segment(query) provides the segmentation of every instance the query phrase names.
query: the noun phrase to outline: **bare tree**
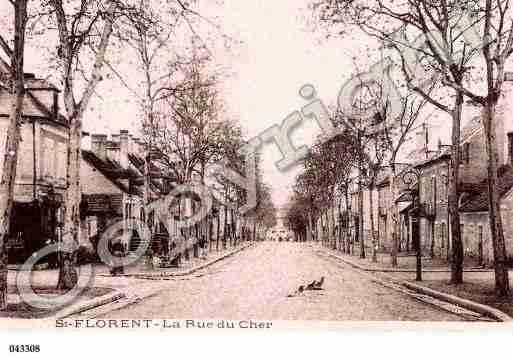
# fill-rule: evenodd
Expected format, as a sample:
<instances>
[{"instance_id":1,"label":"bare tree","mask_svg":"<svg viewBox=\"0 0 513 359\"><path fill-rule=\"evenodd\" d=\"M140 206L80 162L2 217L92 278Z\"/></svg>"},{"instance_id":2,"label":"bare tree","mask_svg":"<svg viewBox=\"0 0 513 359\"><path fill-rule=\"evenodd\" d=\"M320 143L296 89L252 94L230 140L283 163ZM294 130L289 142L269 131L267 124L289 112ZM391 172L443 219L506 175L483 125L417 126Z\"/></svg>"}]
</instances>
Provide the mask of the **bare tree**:
<instances>
[{"instance_id":1,"label":"bare tree","mask_svg":"<svg viewBox=\"0 0 513 359\"><path fill-rule=\"evenodd\" d=\"M1 88L6 86L11 96L11 106L4 150L0 188L0 210L1 216L0 221L0 310L5 310L7 307L7 278L8 268L7 237L9 233L10 218L13 202L14 188L16 177L16 171L20 138L20 127L22 122L23 110L23 101L25 92L24 81L24 61L25 35L27 19L27 0L17 0L12 2L14 9L14 48L11 50L6 40L0 34L0 43L7 54L11 59L11 72L5 83L0 83Z\"/></svg>"},{"instance_id":2,"label":"bare tree","mask_svg":"<svg viewBox=\"0 0 513 359\"><path fill-rule=\"evenodd\" d=\"M52 9L53 20L57 24L59 42L58 51L59 62L63 86L64 104L69 125L69 136L67 154L67 188L65 202L63 245L68 250L61 254L61 265L58 288L67 289L74 287L77 281L74 250L77 246L80 223L80 217L79 213L81 197L79 169L80 169L82 126L85 112L100 82L103 78L102 73L108 48L112 37L114 21L122 17L140 16L135 9L122 0L88 1L84 0L69 2L65 2L61 0L50 0L48 6ZM93 65L84 69L84 63L89 63Z\"/></svg>"},{"instance_id":3,"label":"bare tree","mask_svg":"<svg viewBox=\"0 0 513 359\"><path fill-rule=\"evenodd\" d=\"M404 83L433 106L449 115L452 122L452 145L451 168L449 179L449 209L451 216L452 259L451 282L456 284L463 282L463 249L461 238L458 207L459 193L460 131L461 116L464 96L469 96L469 91L462 85L473 78L468 74L472 68L470 63L479 51L463 40L467 34L482 17L466 17L464 9L473 7L470 2L456 3L441 1L427 1L416 0L405 3L386 3L380 0L368 2L336 0L334 1L317 1L317 11L333 26L341 23L345 26L355 26L370 36L384 42L390 48L395 49L395 56L404 76ZM432 91L439 78L443 85L440 91Z\"/></svg>"}]
</instances>

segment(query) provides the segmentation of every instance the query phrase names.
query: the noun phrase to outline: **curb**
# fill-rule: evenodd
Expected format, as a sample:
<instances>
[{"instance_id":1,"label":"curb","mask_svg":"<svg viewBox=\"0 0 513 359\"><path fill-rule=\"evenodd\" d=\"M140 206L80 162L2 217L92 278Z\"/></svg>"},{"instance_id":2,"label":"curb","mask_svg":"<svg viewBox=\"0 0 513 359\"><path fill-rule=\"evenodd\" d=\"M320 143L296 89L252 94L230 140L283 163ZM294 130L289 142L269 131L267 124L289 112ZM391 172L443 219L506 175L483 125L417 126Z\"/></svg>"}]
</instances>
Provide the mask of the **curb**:
<instances>
[{"instance_id":1,"label":"curb","mask_svg":"<svg viewBox=\"0 0 513 359\"><path fill-rule=\"evenodd\" d=\"M323 251L333 257L339 259L352 266L363 271L369 272L398 273L416 273L416 269L386 268L370 268L359 264L353 261L337 255L329 252ZM422 269L422 273L449 273L451 270L441 269ZM493 272L492 269L468 268L470 269L464 269L463 272ZM321 250L320 248L315 250Z\"/></svg>"},{"instance_id":2,"label":"curb","mask_svg":"<svg viewBox=\"0 0 513 359\"><path fill-rule=\"evenodd\" d=\"M54 320L62 319L112 303L118 300L127 298L126 293L119 290L115 290L114 293L110 293L100 297L87 301L81 303L74 306L68 307L62 310L47 319ZM152 277L159 278L181 276L187 275L211 265L246 249L254 245L254 243L236 249L208 262L179 273L153 273L137 274L123 275L118 277L138 277L143 279ZM153 294L151 292L150 294L139 299L142 299ZM126 303L123 307L130 305L132 303ZM103 275L107 277L111 277L113 276Z\"/></svg>"},{"instance_id":3,"label":"curb","mask_svg":"<svg viewBox=\"0 0 513 359\"><path fill-rule=\"evenodd\" d=\"M400 285L421 294L427 295L435 298L480 314L496 320L500 322L508 322L513 320L509 315L497 309L487 305L482 304L453 295L437 291L430 288L426 287L406 281L399 280L386 276L387 280ZM380 272L377 270L367 270L369 269L335 254L324 252L331 257L339 260L357 269L368 272ZM380 281L383 279L376 278Z\"/></svg>"},{"instance_id":4,"label":"curb","mask_svg":"<svg viewBox=\"0 0 513 359\"><path fill-rule=\"evenodd\" d=\"M240 247L217 258L201 264L195 267L190 268L186 270L177 272L162 272L156 273L152 272L144 273L135 273L119 275L116 277L123 277L144 279L163 278L177 277L189 275L197 271L216 263L240 252L254 245L254 243L249 243L251 244L241 247ZM101 275L107 277L112 277L114 276L108 275Z\"/></svg>"},{"instance_id":5,"label":"curb","mask_svg":"<svg viewBox=\"0 0 513 359\"><path fill-rule=\"evenodd\" d=\"M505 313L495 308L456 296L441 292L406 281L401 281L400 284L407 288L415 291L450 303L492 318L500 322L506 322L513 321L513 319Z\"/></svg>"},{"instance_id":6,"label":"curb","mask_svg":"<svg viewBox=\"0 0 513 359\"><path fill-rule=\"evenodd\" d=\"M48 319L53 320L63 319L70 316L98 307L114 302L118 300L126 297L125 293L119 290L113 290L115 292L104 295L100 297L94 298L63 309L48 318Z\"/></svg>"}]
</instances>

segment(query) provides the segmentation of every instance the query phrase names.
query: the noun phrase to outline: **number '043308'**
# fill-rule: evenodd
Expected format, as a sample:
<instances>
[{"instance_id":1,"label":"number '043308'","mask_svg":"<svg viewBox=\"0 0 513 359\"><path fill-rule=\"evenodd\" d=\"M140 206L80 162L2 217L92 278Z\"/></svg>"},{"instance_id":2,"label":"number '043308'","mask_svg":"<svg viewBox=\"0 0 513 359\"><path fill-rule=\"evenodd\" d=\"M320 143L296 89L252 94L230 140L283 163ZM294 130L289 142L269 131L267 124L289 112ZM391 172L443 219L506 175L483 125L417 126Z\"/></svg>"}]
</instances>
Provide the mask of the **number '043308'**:
<instances>
[{"instance_id":1,"label":"number '043308'","mask_svg":"<svg viewBox=\"0 0 513 359\"><path fill-rule=\"evenodd\" d=\"M40 352L40 345L34 345L30 344L32 345L9 345L9 352L14 353L35 353Z\"/></svg>"}]
</instances>

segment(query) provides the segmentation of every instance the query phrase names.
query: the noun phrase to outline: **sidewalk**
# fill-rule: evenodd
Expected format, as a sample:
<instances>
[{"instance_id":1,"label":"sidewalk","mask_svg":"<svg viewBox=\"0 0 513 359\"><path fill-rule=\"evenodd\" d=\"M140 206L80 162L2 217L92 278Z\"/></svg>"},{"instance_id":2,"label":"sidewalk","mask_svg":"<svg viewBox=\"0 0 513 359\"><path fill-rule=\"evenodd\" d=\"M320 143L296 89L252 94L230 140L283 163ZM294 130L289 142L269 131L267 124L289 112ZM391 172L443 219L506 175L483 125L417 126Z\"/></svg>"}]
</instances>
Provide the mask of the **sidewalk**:
<instances>
[{"instance_id":1,"label":"sidewalk","mask_svg":"<svg viewBox=\"0 0 513 359\"><path fill-rule=\"evenodd\" d=\"M203 257L201 254L199 258L194 258L191 251L189 261L182 260L182 265L179 267L159 268L161 267L154 268L153 266L141 261L129 267L125 268L125 272L121 277L132 277L145 279L182 276L188 275L233 255L253 245L255 242L244 242L235 247L230 247L209 253ZM110 268L103 266L100 271L97 271L97 275L101 276L112 277L109 271Z\"/></svg>"},{"instance_id":2,"label":"sidewalk","mask_svg":"<svg viewBox=\"0 0 513 359\"><path fill-rule=\"evenodd\" d=\"M451 272L446 262L423 258L422 282L415 281L416 276L415 265L415 257L398 257L399 267L395 269L385 262L390 262L390 254L379 254L377 263L373 263L370 256L362 260L357 256L348 255L319 245L317 249L336 257L356 268L374 274L379 278L388 279L406 286L420 293L437 296L437 292L441 292L439 297L458 305L479 304L494 308L513 317L513 297L498 299L494 291L494 271L490 269L477 269L468 262L464 272L464 283L460 285L449 285ZM510 287L513 288L513 274L510 269Z\"/></svg>"},{"instance_id":3,"label":"sidewalk","mask_svg":"<svg viewBox=\"0 0 513 359\"><path fill-rule=\"evenodd\" d=\"M366 259L359 259L359 251L354 255L350 255L324 247L320 247L350 258L357 260L357 263L361 263L365 268L361 268L366 271L389 272L408 272L416 273L416 255L412 253L405 254L400 252L397 257L398 266L394 268L391 264L391 257L389 253L377 253L377 261L372 263L372 253L369 247L366 253ZM422 257L422 266L423 272L450 272L450 263L443 259L438 258ZM476 260L466 258L464 264L464 272L493 272L494 269L479 267Z\"/></svg>"},{"instance_id":4,"label":"sidewalk","mask_svg":"<svg viewBox=\"0 0 513 359\"><path fill-rule=\"evenodd\" d=\"M184 261L182 266L178 268L158 268L154 269L141 262L127 268L124 276L110 276L110 267L99 264L93 266L95 275L88 289L71 305L58 311L39 310L32 308L21 302L21 298L16 292L16 276L18 271L12 270L8 271L8 285L9 289L8 299L9 305L19 307L23 313L10 312L0 313L0 317L37 318L42 318L46 317L57 318L65 317L79 313L85 310L108 304L123 298L127 305L141 300L157 293L162 289L160 283L151 279L188 275L235 254L253 245L253 242L243 243L236 247L232 247L216 252L211 252L206 258L192 258L192 252L190 261ZM38 292L53 293L58 281L58 269L40 270L32 272L31 281L32 286Z\"/></svg>"}]
</instances>

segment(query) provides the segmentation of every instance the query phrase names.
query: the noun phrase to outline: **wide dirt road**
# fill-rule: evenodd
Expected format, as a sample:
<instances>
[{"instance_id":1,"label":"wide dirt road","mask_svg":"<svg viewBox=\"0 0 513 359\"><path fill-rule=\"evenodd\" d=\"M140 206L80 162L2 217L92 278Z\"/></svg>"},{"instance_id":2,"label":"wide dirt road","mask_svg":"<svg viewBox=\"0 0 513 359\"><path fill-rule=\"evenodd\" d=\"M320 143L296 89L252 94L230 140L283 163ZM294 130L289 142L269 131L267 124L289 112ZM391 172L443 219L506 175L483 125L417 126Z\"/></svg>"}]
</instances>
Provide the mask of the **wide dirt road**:
<instances>
[{"instance_id":1,"label":"wide dirt road","mask_svg":"<svg viewBox=\"0 0 513 359\"><path fill-rule=\"evenodd\" d=\"M458 321L462 318L411 298L406 295L381 286L350 267L317 255L308 244L265 242L256 245L189 277L160 282L163 290L157 295L120 310L112 312L104 316L110 318L150 319L155 318L233 319L288 320L320 320L324 321L357 320L387 321L391 320L432 321ZM309 291L302 295L289 298L287 295L292 293L300 286L325 275L324 291Z\"/></svg>"}]
</instances>

